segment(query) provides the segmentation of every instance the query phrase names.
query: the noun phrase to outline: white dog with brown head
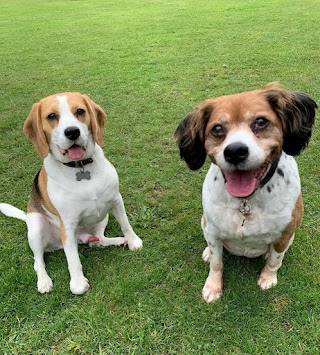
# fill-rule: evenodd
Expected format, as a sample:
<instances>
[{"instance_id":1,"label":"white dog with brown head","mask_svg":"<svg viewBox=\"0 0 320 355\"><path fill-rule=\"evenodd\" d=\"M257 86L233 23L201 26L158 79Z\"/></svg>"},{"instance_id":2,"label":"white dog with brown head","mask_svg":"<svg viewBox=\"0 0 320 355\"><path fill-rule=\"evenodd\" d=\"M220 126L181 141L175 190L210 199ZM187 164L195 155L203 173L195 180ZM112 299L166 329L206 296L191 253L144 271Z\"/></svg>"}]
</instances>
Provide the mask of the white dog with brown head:
<instances>
[{"instance_id":1,"label":"white dog with brown head","mask_svg":"<svg viewBox=\"0 0 320 355\"><path fill-rule=\"evenodd\" d=\"M197 170L204 164L207 154L212 163L204 182L202 196L203 206L202 229L208 246L203 253L203 260L210 262L210 272L203 289L203 296L206 302L217 300L222 294L223 287L222 282L223 264L222 257L223 247L233 254L250 257L266 256L266 264L257 282L262 289L268 289L277 283L277 271L280 267L285 253L293 241L295 230L302 220L303 206L298 168L293 156L297 155L307 144L310 138L317 105L307 94L289 91L277 83L271 83L261 89L207 100L196 108L182 121L177 129L176 134L181 156L192 170Z\"/></svg>"},{"instance_id":2,"label":"white dog with brown head","mask_svg":"<svg viewBox=\"0 0 320 355\"><path fill-rule=\"evenodd\" d=\"M88 290L89 284L83 273L77 249L77 243L86 243L104 246L128 244L131 250L142 248L142 241L135 233L129 223L119 189L118 175L114 167L104 156L102 148L102 139L105 117L104 111L88 97L79 93L63 93L46 97L34 105L24 125L24 131L29 137L35 146L40 156L44 158L44 163L34 180L33 187L26 213L6 203L0 204L0 211L9 216L22 219L27 222L29 244L34 254L34 266L38 279L37 286L40 293L50 292L52 288L52 281L45 269L44 252L63 248L67 259L70 276L70 291L75 294L82 294ZM104 237L104 231L108 221L108 213L110 209L120 224L124 237L108 238Z\"/></svg>"}]
</instances>

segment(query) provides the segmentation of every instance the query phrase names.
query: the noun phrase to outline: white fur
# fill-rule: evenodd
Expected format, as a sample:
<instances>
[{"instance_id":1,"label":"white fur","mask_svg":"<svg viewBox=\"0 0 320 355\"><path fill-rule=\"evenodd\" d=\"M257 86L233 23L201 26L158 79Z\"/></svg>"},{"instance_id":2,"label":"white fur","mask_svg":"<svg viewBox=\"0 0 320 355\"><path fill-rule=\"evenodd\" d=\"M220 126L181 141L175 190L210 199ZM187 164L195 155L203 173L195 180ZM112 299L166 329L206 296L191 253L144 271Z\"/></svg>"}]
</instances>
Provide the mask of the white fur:
<instances>
[{"instance_id":1,"label":"white fur","mask_svg":"<svg viewBox=\"0 0 320 355\"><path fill-rule=\"evenodd\" d=\"M26 213L23 211L11 205L4 203L0 203L0 211L7 216L23 220L24 221L26 221Z\"/></svg>"},{"instance_id":2,"label":"white fur","mask_svg":"<svg viewBox=\"0 0 320 355\"><path fill-rule=\"evenodd\" d=\"M223 246L233 254L248 257L255 257L263 255L268 255L266 267L261 273L258 283L262 289L266 289L276 284L276 272L280 267L285 252L277 253L274 249L272 243L276 241L290 221L292 216L292 212L300 192L300 180L297 165L294 159L283 152L278 167L284 172L284 178L276 172L268 183L263 188L259 189L250 197L246 198L251 209L249 218L243 223L243 216L237 209L244 199L235 198L228 193L224 187L225 182L221 172L217 165L212 164L205 179L203 187L203 199L204 217L202 221L202 227L208 246L204 251L202 256L205 262L211 261L210 273L203 290L203 297L208 303L219 298L222 293L222 252ZM271 192L267 191L267 186L271 187Z\"/></svg>"},{"instance_id":3,"label":"white fur","mask_svg":"<svg viewBox=\"0 0 320 355\"><path fill-rule=\"evenodd\" d=\"M39 213L26 213L8 204L0 204L0 211L9 216L25 220L28 227L28 236L29 244L34 254L34 266L38 279L37 285L39 293L45 293L52 290L52 281L45 269L44 252L64 248L70 274L70 291L75 294L82 294L88 290L89 284L83 273L77 249L77 243L88 243L88 238L93 235L99 237L99 241L89 244L103 246L128 244L130 250L141 249L142 241L135 233L129 223L121 195L119 191L119 184L117 172L111 163L105 159L103 151L99 145L95 143L86 125L78 121L71 113L66 96L57 96L60 117L58 126L54 129L49 154L44 160L44 166L48 176L47 189L49 197L53 205L58 212L65 228L66 239L64 245L61 240L59 217L46 210L46 216ZM57 145L63 148L67 148L73 144L64 135L64 129L70 126L77 126L81 133L75 144L86 146L86 154L83 159L90 157L94 159L92 163L85 165L85 170L90 172L91 180L76 181L76 174L80 169L66 166L60 162L69 162L71 158L64 158L58 150ZM109 238L104 237L104 231L107 224L109 210L113 213L125 237Z\"/></svg>"},{"instance_id":4,"label":"white fur","mask_svg":"<svg viewBox=\"0 0 320 355\"><path fill-rule=\"evenodd\" d=\"M226 147L230 144L237 142L241 142L245 144L248 148L249 152L249 157L243 162L237 166L237 169L244 170L251 170L260 167L267 157L265 151L257 144L255 136L252 133L252 131L248 131L247 127L245 125L243 128L239 128L234 132L229 133L226 138L220 146L218 152L215 157L216 160L221 169L225 171L231 171L235 169L235 166L226 161L224 155L224 151Z\"/></svg>"}]
</instances>

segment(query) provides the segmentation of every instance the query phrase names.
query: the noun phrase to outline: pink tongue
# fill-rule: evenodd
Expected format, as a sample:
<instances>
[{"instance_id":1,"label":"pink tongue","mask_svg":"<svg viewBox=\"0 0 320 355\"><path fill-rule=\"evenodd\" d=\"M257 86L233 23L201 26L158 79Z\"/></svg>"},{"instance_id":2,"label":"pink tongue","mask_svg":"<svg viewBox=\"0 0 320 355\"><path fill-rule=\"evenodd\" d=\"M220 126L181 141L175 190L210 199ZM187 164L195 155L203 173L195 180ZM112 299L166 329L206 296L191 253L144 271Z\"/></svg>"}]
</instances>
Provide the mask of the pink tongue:
<instances>
[{"instance_id":1,"label":"pink tongue","mask_svg":"<svg viewBox=\"0 0 320 355\"><path fill-rule=\"evenodd\" d=\"M226 184L226 188L229 193L230 194L235 197L247 197L251 195L254 191L256 187L258 181L255 177L256 171L243 171L238 170L228 173L224 172L225 177L227 181Z\"/></svg>"},{"instance_id":2,"label":"pink tongue","mask_svg":"<svg viewBox=\"0 0 320 355\"><path fill-rule=\"evenodd\" d=\"M80 146L76 145L74 145L68 149L68 156L73 160L77 160L81 159L84 155L84 151Z\"/></svg>"}]
</instances>

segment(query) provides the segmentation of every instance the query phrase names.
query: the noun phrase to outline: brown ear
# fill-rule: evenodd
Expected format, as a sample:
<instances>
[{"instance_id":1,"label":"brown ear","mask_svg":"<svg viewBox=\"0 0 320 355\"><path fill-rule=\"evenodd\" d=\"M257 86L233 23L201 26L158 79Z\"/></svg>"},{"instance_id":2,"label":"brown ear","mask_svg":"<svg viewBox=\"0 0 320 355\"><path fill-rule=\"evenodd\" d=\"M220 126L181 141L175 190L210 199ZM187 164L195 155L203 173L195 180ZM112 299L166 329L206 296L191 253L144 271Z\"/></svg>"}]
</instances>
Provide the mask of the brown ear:
<instances>
[{"instance_id":1,"label":"brown ear","mask_svg":"<svg viewBox=\"0 0 320 355\"><path fill-rule=\"evenodd\" d=\"M42 123L41 118L41 103L35 103L24 124L23 128L23 132L27 135L34 145L39 155L44 158L48 155L49 149L48 143L44 132Z\"/></svg>"},{"instance_id":2,"label":"brown ear","mask_svg":"<svg viewBox=\"0 0 320 355\"><path fill-rule=\"evenodd\" d=\"M88 108L91 120L89 128L94 138L94 139L99 146L103 146L103 132L105 123L106 115L102 108L93 101L86 95L82 95Z\"/></svg>"},{"instance_id":3,"label":"brown ear","mask_svg":"<svg viewBox=\"0 0 320 355\"><path fill-rule=\"evenodd\" d=\"M213 110L213 106L211 102L204 102L203 104L196 108L182 120L177 129L175 135L180 152L180 156L188 165L191 170L196 170L201 168L205 161L207 155L204 144L204 135L206 126Z\"/></svg>"},{"instance_id":4,"label":"brown ear","mask_svg":"<svg viewBox=\"0 0 320 355\"><path fill-rule=\"evenodd\" d=\"M264 88L265 92L264 95L272 108L279 118L281 122L284 134L283 150L288 154L294 156L299 154L307 145L310 139L315 117L315 112L317 105L311 97L305 93L299 92L290 92L280 85L276 83L270 83Z\"/></svg>"}]
</instances>

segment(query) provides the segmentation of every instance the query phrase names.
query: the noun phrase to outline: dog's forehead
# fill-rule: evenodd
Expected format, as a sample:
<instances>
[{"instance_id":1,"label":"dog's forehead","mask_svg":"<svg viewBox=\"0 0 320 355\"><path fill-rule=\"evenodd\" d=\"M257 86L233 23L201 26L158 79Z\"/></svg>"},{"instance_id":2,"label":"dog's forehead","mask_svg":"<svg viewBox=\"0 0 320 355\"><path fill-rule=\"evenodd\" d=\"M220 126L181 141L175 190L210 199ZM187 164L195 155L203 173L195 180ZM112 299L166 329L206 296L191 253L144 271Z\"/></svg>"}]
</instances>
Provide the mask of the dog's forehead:
<instances>
[{"instance_id":1,"label":"dog's forehead","mask_svg":"<svg viewBox=\"0 0 320 355\"><path fill-rule=\"evenodd\" d=\"M224 113L229 115L231 117L244 116L246 113L264 111L270 109L270 106L265 98L264 99L263 93L260 89L255 91L243 92L242 93L224 96L219 97L213 100L214 113L220 114Z\"/></svg>"},{"instance_id":2,"label":"dog's forehead","mask_svg":"<svg viewBox=\"0 0 320 355\"><path fill-rule=\"evenodd\" d=\"M49 111L51 110L56 111L60 111L63 106L74 107L76 107L84 104L84 100L82 95L80 93L72 92L68 92L64 93L60 93L46 97L40 101L40 104L43 111Z\"/></svg>"}]
</instances>

